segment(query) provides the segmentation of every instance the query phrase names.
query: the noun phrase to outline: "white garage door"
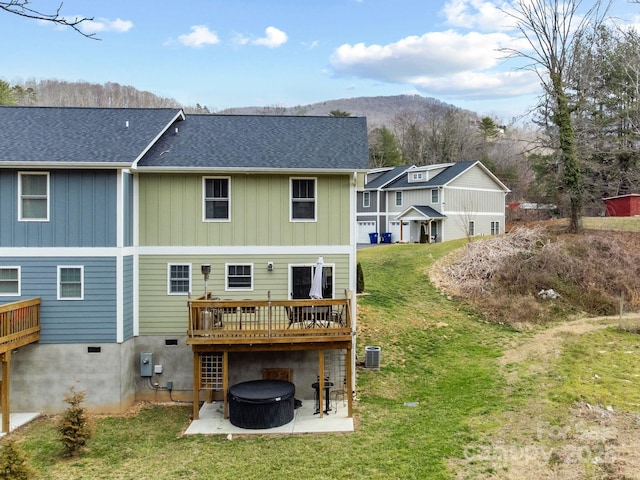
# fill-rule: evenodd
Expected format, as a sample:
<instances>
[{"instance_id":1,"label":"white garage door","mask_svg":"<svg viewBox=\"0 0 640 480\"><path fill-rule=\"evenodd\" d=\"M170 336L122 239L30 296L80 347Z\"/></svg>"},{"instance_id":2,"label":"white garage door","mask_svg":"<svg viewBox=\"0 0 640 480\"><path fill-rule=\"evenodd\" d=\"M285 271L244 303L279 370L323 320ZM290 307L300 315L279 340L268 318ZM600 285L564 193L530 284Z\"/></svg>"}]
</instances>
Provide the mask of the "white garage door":
<instances>
[{"instance_id":1,"label":"white garage door","mask_svg":"<svg viewBox=\"0 0 640 480\"><path fill-rule=\"evenodd\" d=\"M357 243L370 243L369 233L376 232L376 221L359 221L357 229Z\"/></svg>"},{"instance_id":2,"label":"white garage door","mask_svg":"<svg viewBox=\"0 0 640 480\"><path fill-rule=\"evenodd\" d=\"M391 242L394 243L401 241L400 228L400 221L390 221L389 224L389 230L392 234L391 238ZM408 242L410 235L410 226L408 222L404 222L403 226L402 239L403 242Z\"/></svg>"}]
</instances>

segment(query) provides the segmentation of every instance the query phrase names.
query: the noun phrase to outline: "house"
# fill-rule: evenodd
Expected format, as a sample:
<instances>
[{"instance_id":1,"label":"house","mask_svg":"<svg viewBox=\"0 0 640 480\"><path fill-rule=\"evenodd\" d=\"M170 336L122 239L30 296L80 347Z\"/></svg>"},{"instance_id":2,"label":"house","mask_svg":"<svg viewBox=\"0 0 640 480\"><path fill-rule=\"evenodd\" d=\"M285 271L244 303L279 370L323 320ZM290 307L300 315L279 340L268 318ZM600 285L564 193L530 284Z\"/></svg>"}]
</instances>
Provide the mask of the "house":
<instances>
[{"instance_id":1,"label":"house","mask_svg":"<svg viewBox=\"0 0 640 480\"><path fill-rule=\"evenodd\" d=\"M368 171L364 185L358 192L357 207L357 233L358 243L367 243L378 240L389 242L438 242L479 235L492 235L504 233L505 217L505 196L510 190L479 161L470 161L422 166L402 166L376 169Z\"/></svg>"},{"instance_id":2,"label":"house","mask_svg":"<svg viewBox=\"0 0 640 480\"><path fill-rule=\"evenodd\" d=\"M604 198L606 212L606 216L636 216L640 215L640 194L628 194L624 195L616 196Z\"/></svg>"},{"instance_id":3,"label":"house","mask_svg":"<svg viewBox=\"0 0 640 480\"><path fill-rule=\"evenodd\" d=\"M292 372L299 398L313 398L315 380L327 377L351 392L354 380L356 254L355 221L356 178L365 171L368 160L366 119L350 117L323 117L186 115L179 109L128 109L25 107L0 107L0 281L0 304L40 298L40 335L38 341L21 347L13 356L10 394L15 409L56 413L64 408L63 396L71 386L87 391L86 406L97 413L123 412L136 400L196 400L224 397L229 384L260 378L266 368ZM294 318L279 318L293 309L332 311L323 324L315 317L305 330L291 328ZM322 268L322 300L309 299L312 274ZM224 330L191 321L207 319L212 312L225 313Z\"/></svg>"}]
</instances>

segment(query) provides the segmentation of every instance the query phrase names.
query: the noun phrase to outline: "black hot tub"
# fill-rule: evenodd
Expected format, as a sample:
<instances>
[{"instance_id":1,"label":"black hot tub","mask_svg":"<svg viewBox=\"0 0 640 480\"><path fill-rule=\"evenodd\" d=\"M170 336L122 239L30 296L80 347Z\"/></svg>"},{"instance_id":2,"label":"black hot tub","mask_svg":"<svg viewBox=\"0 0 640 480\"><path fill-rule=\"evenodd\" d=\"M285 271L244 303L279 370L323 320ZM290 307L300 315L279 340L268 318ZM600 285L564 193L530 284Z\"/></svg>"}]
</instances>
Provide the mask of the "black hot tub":
<instances>
[{"instance_id":1,"label":"black hot tub","mask_svg":"<svg viewBox=\"0 0 640 480\"><path fill-rule=\"evenodd\" d=\"M230 388L228 394L230 422L237 427L251 429L261 429L277 427L288 423L294 418L295 385L290 382L279 380L256 380L236 384Z\"/></svg>"}]
</instances>

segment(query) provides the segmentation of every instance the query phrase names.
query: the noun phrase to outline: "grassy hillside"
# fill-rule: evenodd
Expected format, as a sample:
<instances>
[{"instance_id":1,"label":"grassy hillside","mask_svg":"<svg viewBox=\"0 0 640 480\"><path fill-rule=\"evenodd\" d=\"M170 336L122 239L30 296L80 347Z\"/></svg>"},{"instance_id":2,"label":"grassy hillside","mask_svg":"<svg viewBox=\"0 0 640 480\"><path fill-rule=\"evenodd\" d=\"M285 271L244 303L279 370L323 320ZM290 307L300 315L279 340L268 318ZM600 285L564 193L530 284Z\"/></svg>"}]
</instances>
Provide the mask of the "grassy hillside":
<instances>
[{"instance_id":1,"label":"grassy hillside","mask_svg":"<svg viewBox=\"0 0 640 480\"><path fill-rule=\"evenodd\" d=\"M535 478L634 478L619 476L600 476L604 471L625 474L625 463L636 466L632 440L640 396L635 386L640 375L640 337L605 327L609 321L590 320L585 323L565 325L566 330L535 329L522 332L486 321L463 302L443 294L429 282L428 271L433 262L465 243L461 241L429 245L384 245L358 252L366 280L366 294L358 298L359 320L357 350L362 361L366 344L381 346L381 370L358 369L355 433L283 436L253 436L228 440L223 436L180 436L187 423L191 406L148 406L127 416L97 418L91 448L75 460L61 460L53 418L42 418L14 434L43 479L92 479L227 478L260 479L284 476L292 478L379 479L525 478L533 471ZM596 465L592 461L597 453L606 461ZM577 452L588 454L584 459L570 455ZM615 424L616 432L605 429Z\"/></svg>"}]
</instances>

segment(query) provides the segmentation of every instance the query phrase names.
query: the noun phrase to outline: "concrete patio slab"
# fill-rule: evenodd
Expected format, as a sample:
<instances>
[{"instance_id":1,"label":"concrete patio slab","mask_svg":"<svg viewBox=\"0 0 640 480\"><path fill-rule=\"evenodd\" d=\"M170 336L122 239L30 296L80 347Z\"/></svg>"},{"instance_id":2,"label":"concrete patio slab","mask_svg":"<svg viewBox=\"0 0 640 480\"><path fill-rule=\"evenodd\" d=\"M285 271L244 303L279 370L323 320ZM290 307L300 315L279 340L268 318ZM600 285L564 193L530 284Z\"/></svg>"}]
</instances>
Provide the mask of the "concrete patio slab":
<instances>
[{"instance_id":1,"label":"concrete patio slab","mask_svg":"<svg viewBox=\"0 0 640 480\"><path fill-rule=\"evenodd\" d=\"M10 413L10 432L32 421L40 416L40 413ZM7 435L0 431L0 437ZM0 425L2 421L2 416L0 413Z\"/></svg>"},{"instance_id":2,"label":"concrete patio slab","mask_svg":"<svg viewBox=\"0 0 640 480\"><path fill-rule=\"evenodd\" d=\"M203 403L199 413L200 418L192 422L185 432L186 435L197 434L223 434L227 435L276 434L317 433L342 432L352 432L354 428L353 418L347 417L347 407L342 402L338 402L336 413L336 407L329 413L320 418L318 414L314 414L315 409L313 400L303 400L301 406L294 411L294 419L285 425L279 427L264 429L247 429L234 426L229 420L223 418L223 402Z\"/></svg>"}]
</instances>

